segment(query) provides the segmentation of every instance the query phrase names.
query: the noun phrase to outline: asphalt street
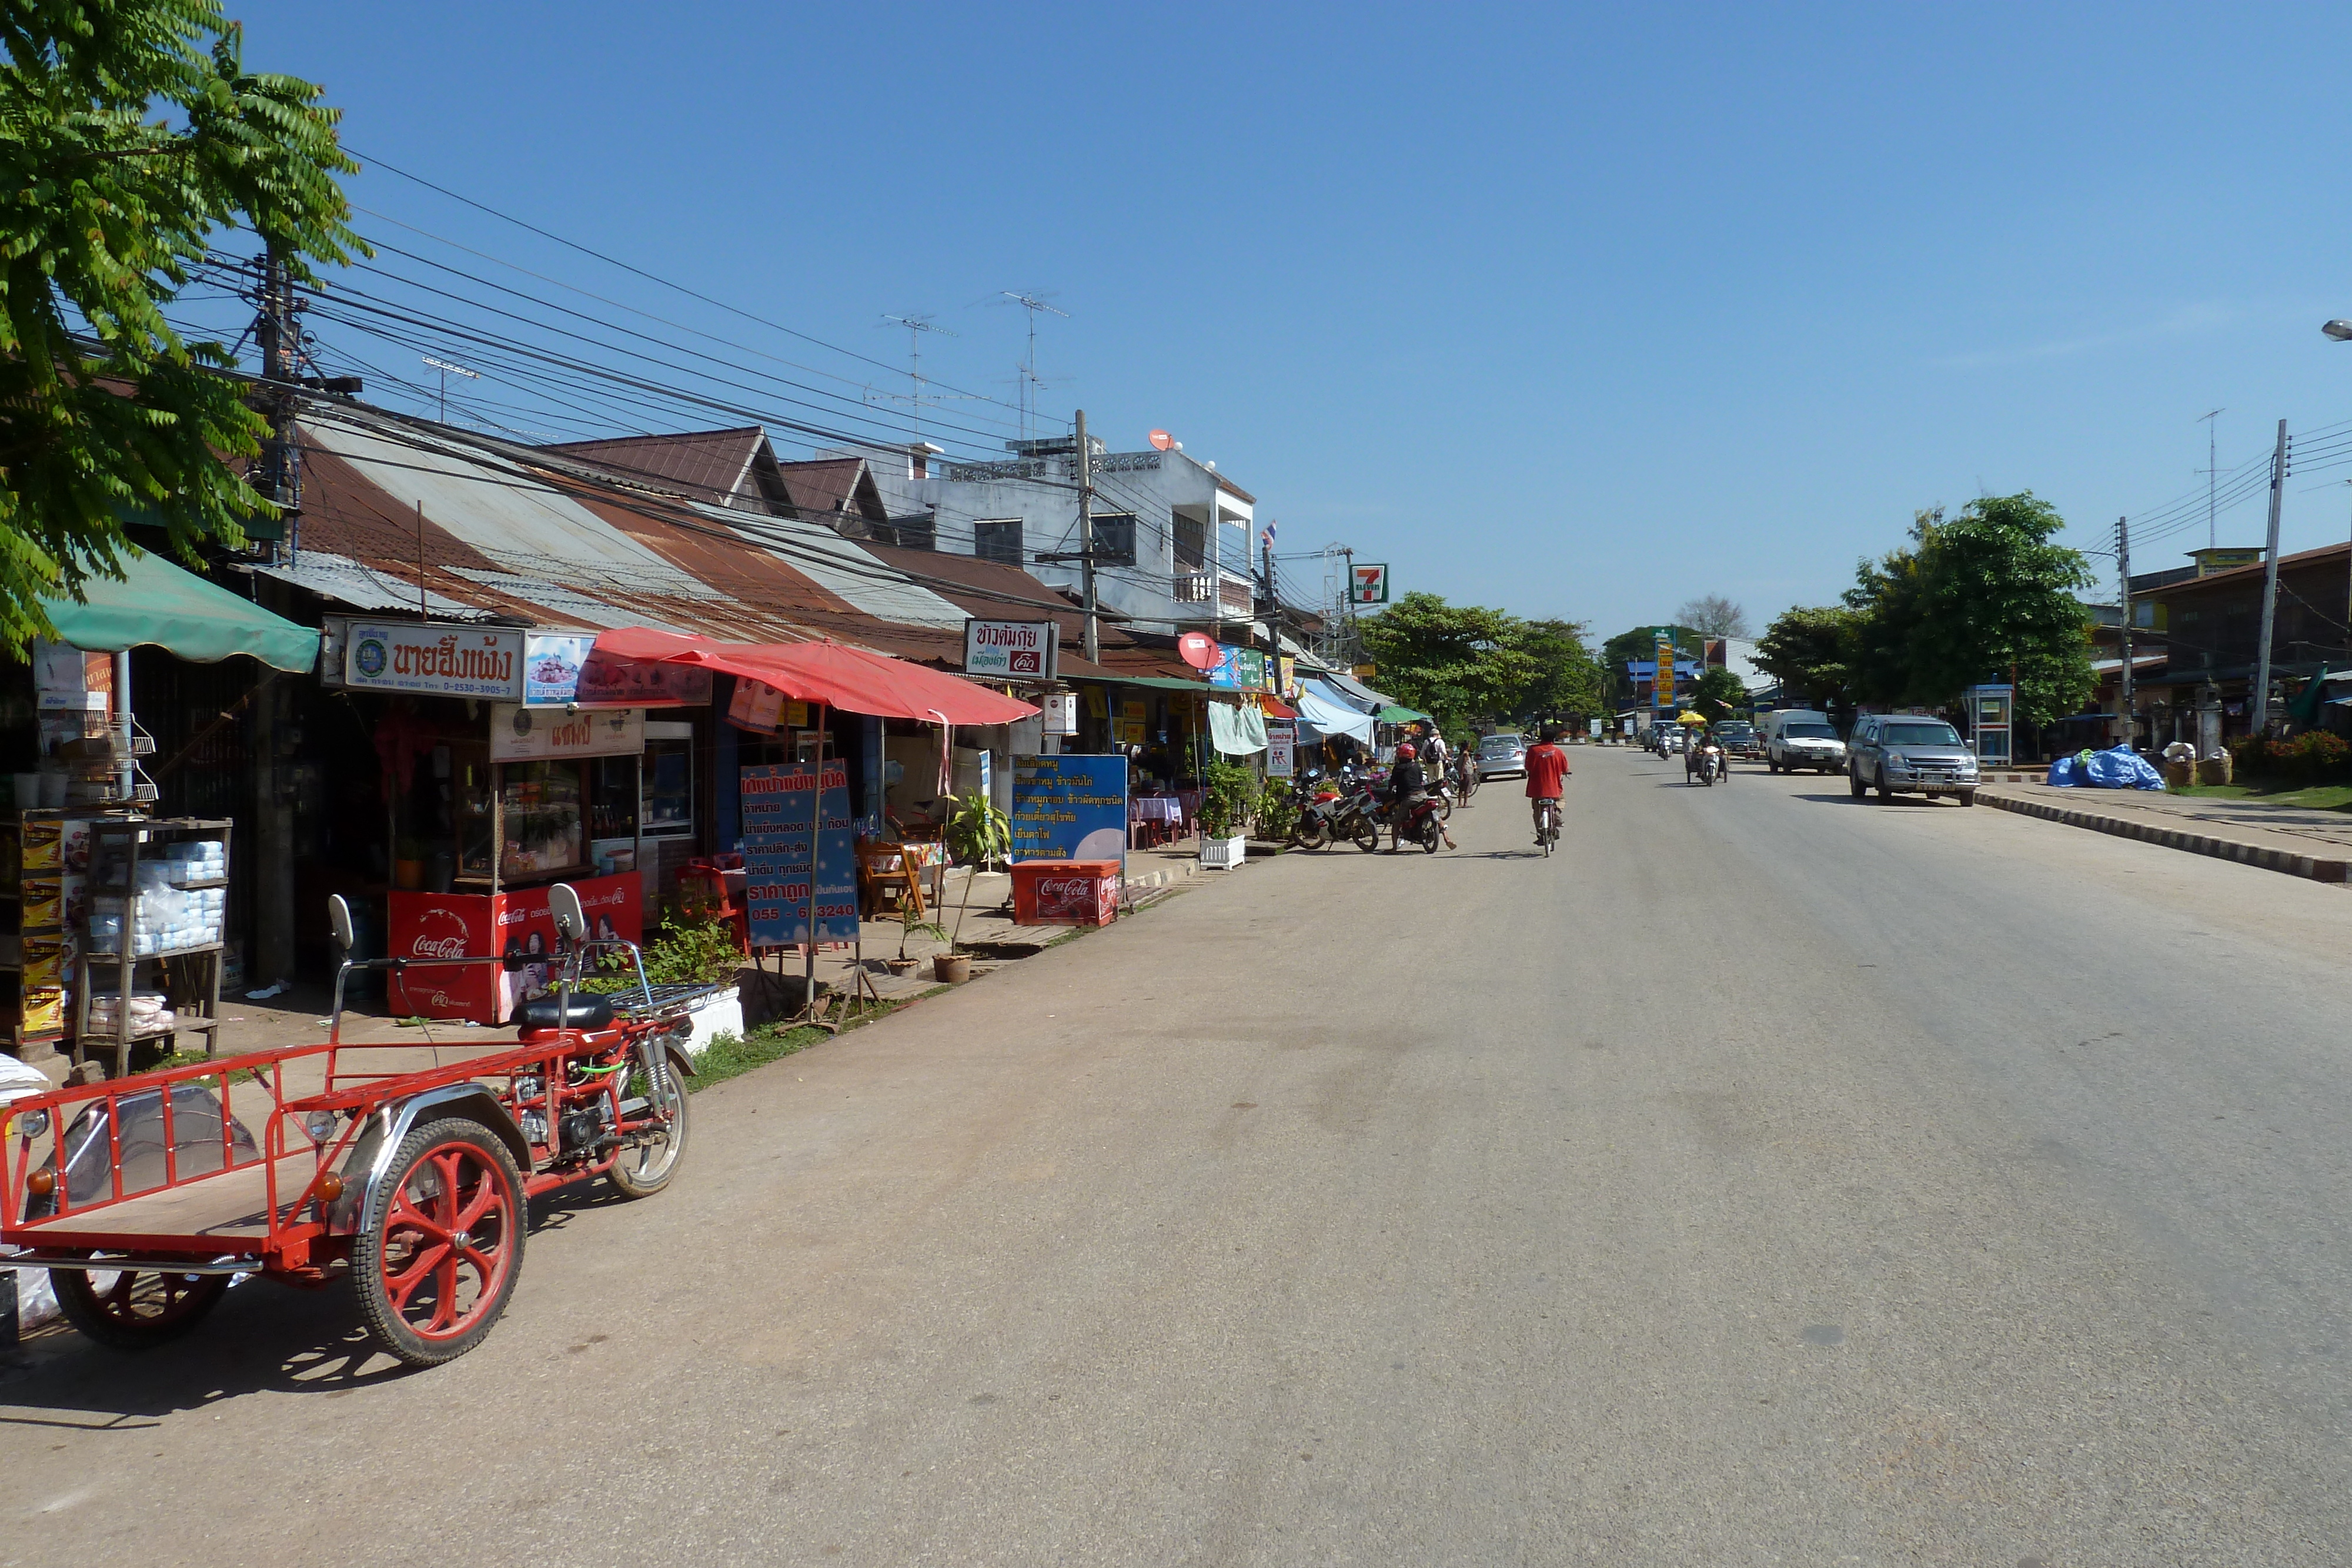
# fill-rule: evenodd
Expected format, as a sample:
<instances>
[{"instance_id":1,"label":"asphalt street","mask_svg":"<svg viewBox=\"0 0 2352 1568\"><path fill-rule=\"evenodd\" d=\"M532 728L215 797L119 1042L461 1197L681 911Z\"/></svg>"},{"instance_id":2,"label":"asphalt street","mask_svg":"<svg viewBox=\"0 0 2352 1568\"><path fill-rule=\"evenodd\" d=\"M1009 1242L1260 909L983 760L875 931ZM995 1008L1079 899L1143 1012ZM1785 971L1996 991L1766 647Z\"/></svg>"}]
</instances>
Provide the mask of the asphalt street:
<instances>
[{"instance_id":1,"label":"asphalt street","mask_svg":"<svg viewBox=\"0 0 2352 1568\"><path fill-rule=\"evenodd\" d=\"M425 1374L367 1358L346 1293L242 1285L191 1339L130 1360L53 1333L0 1389L0 1563L478 1562L503 1563L2334 1563L2352 1557L2352 1082L2342 1020L2352 892L1980 808L1851 800L1842 779L1740 774L1707 790L1646 754L1578 751L1559 856L1535 855L1517 781L1497 781L1455 818L1456 852L1290 855L1231 874L877 1026L698 1095L687 1166L671 1192L635 1206L591 1195L544 1210L507 1317L474 1354Z\"/></svg>"}]
</instances>

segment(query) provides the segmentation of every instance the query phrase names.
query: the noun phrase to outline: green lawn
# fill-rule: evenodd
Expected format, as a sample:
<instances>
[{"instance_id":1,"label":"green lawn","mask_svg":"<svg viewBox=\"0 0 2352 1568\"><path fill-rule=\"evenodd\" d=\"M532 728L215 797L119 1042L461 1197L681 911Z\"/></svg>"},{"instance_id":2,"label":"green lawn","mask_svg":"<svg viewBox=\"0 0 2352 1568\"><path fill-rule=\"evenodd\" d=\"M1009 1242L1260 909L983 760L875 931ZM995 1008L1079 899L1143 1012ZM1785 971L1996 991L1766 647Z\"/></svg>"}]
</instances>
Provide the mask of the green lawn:
<instances>
[{"instance_id":1,"label":"green lawn","mask_svg":"<svg viewBox=\"0 0 2352 1568\"><path fill-rule=\"evenodd\" d=\"M2234 784L2219 786L2195 786L2168 791L2176 795L2228 800L2239 800L2305 809L2352 810L2352 784L2331 784L2298 789L2282 788L2274 789L2254 784Z\"/></svg>"}]
</instances>

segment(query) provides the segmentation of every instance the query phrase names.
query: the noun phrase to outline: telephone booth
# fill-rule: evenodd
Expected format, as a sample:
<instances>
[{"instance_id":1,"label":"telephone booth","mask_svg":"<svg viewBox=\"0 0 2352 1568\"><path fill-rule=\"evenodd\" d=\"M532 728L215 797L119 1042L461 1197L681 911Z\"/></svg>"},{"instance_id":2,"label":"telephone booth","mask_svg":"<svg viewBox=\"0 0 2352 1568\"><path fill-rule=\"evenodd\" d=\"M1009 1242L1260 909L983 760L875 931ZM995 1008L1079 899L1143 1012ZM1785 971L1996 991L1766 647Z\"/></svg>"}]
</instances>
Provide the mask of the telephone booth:
<instances>
[{"instance_id":1,"label":"telephone booth","mask_svg":"<svg viewBox=\"0 0 2352 1568\"><path fill-rule=\"evenodd\" d=\"M2011 741L2011 717L2013 703L2013 686L2007 685L1981 685L1967 689L1971 727L1970 742L1980 764L1990 766L2007 766L2012 762Z\"/></svg>"}]
</instances>

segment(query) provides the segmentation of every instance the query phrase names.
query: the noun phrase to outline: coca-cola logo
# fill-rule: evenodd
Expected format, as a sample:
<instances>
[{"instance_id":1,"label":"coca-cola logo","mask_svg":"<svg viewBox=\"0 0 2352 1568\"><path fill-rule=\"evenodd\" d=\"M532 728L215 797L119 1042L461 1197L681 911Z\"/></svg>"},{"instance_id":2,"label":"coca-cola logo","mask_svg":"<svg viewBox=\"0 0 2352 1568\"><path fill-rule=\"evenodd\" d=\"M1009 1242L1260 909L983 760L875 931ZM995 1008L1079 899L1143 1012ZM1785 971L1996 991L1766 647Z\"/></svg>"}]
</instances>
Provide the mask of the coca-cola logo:
<instances>
[{"instance_id":1,"label":"coca-cola logo","mask_svg":"<svg viewBox=\"0 0 2352 1568\"><path fill-rule=\"evenodd\" d=\"M427 908L418 918L415 936L412 940L410 956L449 958L467 956L470 950L470 934L462 916L447 908Z\"/></svg>"}]
</instances>

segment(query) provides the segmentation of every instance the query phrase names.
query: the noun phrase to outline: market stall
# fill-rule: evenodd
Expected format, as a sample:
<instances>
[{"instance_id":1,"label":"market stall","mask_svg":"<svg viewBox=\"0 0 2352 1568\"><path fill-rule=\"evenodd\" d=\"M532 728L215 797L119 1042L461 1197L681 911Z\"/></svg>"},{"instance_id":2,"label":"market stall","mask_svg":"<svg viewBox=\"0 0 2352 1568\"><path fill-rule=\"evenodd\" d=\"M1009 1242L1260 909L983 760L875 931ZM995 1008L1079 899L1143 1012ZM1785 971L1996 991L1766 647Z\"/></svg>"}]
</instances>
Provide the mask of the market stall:
<instances>
[{"instance_id":1,"label":"market stall","mask_svg":"<svg viewBox=\"0 0 2352 1568\"><path fill-rule=\"evenodd\" d=\"M153 744L136 718L130 650L154 646L176 659L208 664L245 655L275 671L309 672L317 658L319 636L151 553L125 557L121 579L89 578L82 600L44 601L59 641L36 643L6 696L11 811L0 823L0 1009L12 1054L38 1057L60 1047L121 1072L138 1044L167 1051L179 1032L197 1033L214 1049L224 959L230 823L223 820L161 820L154 814Z\"/></svg>"}]
</instances>

